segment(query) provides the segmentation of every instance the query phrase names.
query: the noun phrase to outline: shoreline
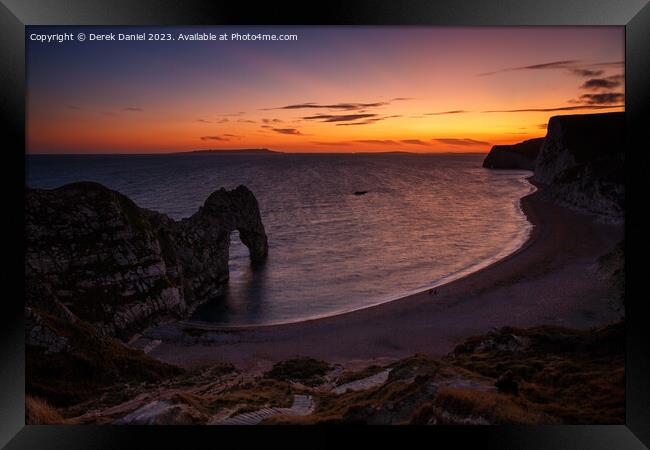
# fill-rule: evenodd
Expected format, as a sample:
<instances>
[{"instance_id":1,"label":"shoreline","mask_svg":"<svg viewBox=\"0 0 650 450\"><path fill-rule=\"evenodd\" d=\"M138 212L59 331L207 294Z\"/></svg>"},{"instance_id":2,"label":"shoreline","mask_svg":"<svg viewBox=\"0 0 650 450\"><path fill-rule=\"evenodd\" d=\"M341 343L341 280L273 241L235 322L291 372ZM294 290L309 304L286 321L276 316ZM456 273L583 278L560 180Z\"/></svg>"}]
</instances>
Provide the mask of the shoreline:
<instances>
[{"instance_id":1,"label":"shoreline","mask_svg":"<svg viewBox=\"0 0 650 450\"><path fill-rule=\"evenodd\" d=\"M620 316L612 304L613 288L595 277L593 267L596 259L618 243L623 233L621 226L597 222L593 216L577 212L546 200L541 189L536 190L520 199L520 206L532 228L526 241L514 252L478 270L438 286L438 295L429 295L427 290L359 309L328 316L281 324L223 326L186 322L162 325L144 333L137 346L141 348L156 342L149 355L184 368L215 362L229 362L244 368L268 366L277 361L296 356L309 356L352 366L382 361L390 361L418 353L442 357L463 339L502 326L560 325L585 328L611 322Z\"/></svg>"},{"instance_id":2,"label":"shoreline","mask_svg":"<svg viewBox=\"0 0 650 450\"><path fill-rule=\"evenodd\" d=\"M388 303L402 300L409 297L427 292L431 289L438 289L477 273L513 256L526 247L534 238L535 225L526 212L523 203L524 199L538 191L539 187L532 179L532 175L525 178L532 188L530 192L517 200L517 207L529 223L530 227L520 244L512 251L503 256L492 257L466 268L445 276L435 283L425 288L417 288L394 297L388 300L383 300L376 303L349 310L336 311L318 316L308 317L291 321L256 324L237 324L233 325L221 324L214 324L197 320L180 320L176 323L183 326L187 329L193 329L209 331L229 331L250 330L303 323L325 319L358 312L367 309L381 306Z\"/></svg>"}]
</instances>

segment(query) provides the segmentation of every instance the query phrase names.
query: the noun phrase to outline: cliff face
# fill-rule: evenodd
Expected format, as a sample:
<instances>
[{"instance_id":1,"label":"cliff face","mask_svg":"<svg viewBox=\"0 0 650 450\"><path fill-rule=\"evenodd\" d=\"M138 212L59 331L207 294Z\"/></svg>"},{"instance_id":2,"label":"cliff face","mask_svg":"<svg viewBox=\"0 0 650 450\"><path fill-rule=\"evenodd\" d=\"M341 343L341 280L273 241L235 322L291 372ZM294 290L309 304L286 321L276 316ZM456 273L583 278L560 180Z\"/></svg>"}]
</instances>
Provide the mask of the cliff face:
<instances>
[{"instance_id":1,"label":"cliff face","mask_svg":"<svg viewBox=\"0 0 650 450\"><path fill-rule=\"evenodd\" d=\"M483 163L483 168L500 169L515 169L534 170L535 166L535 162L544 138L537 138L524 141L520 143L512 145L497 145L493 146Z\"/></svg>"},{"instance_id":2,"label":"cliff face","mask_svg":"<svg viewBox=\"0 0 650 450\"><path fill-rule=\"evenodd\" d=\"M624 211L624 113L553 116L549 121L547 134L536 161L534 173L534 180L542 185L548 193L563 203L616 220L622 220Z\"/></svg>"},{"instance_id":3,"label":"cliff face","mask_svg":"<svg viewBox=\"0 0 650 450\"><path fill-rule=\"evenodd\" d=\"M253 261L261 261L269 250L256 199L243 185L232 191L220 190L211 195L200 210L189 219L177 222L162 214L140 208L125 196L95 183L72 183L54 190L28 189L26 201L26 304L40 309L59 313L62 309L96 327L101 333L126 338L143 328L157 322L186 317L196 305L209 299L228 279L229 238L232 231L239 229L243 243L249 247Z\"/></svg>"},{"instance_id":4,"label":"cliff face","mask_svg":"<svg viewBox=\"0 0 650 450\"><path fill-rule=\"evenodd\" d=\"M622 222L624 215L624 113L593 114L557 116L549 118L546 138L534 139L510 146L494 146L483 163L483 167L495 169L526 169L534 171L533 179L545 193L559 202L600 216L614 222Z\"/></svg>"}]
</instances>

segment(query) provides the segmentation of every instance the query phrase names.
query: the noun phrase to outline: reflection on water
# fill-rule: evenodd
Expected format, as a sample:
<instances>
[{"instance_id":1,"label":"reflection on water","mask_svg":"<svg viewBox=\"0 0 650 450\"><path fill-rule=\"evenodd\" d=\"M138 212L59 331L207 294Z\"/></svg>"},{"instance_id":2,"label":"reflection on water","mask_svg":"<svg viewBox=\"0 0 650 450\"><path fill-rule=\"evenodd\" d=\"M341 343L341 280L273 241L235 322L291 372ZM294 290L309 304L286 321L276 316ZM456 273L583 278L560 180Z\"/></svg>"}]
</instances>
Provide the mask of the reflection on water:
<instances>
[{"instance_id":1,"label":"reflection on water","mask_svg":"<svg viewBox=\"0 0 650 450\"><path fill-rule=\"evenodd\" d=\"M50 188L78 180L93 180L126 194L141 206L163 212L176 219L192 215L212 191L222 187L230 188L246 184L257 196L269 241L269 257L264 265L252 268L246 249L235 232L231 238L230 281L223 294L197 309L193 319L225 324L254 324L292 321L364 307L433 285L455 274L465 273L514 251L526 237L530 227L518 206L519 198L532 190L524 171L492 171L480 168L483 155L418 155L399 154L379 155L285 155L259 156L175 155L143 156L28 156L27 177L29 186ZM364 196L353 195L357 191L368 191Z\"/></svg>"},{"instance_id":2,"label":"reflection on water","mask_svg":"<svg viewBox=\"0 0 650 450\"><path fill-rule=\"evenodd\" d=\"M244 264L240 267L230 262L230 281L224 288L224 292L207 304L202 306L196 314L202 321L219 323L227 321L233 314L241 314L248 317L259 317L263 315L264 306L267 301L265 287L267 280L267 273L268 267L267 262L252 264ZM231 235L231 246L243 245L239 239L237 230Z\"/></svg>"}]
</instances>

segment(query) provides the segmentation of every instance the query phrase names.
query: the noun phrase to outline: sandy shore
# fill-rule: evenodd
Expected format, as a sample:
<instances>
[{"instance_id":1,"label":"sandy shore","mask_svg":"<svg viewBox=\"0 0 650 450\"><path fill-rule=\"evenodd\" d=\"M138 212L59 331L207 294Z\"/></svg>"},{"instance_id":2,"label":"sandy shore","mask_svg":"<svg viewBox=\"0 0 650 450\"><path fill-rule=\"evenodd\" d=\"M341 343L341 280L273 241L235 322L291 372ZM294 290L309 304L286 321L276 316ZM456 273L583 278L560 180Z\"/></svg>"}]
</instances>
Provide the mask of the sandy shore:
<instances>
[{"instance_id":1,"label":"sandy shore","mask_svg":"<svg viewBox=\"0 0 650 450\"><path fill-rule=\"evenodd\" d=\"M558 325L579 328L585 328L606 323L621 317L613 301L614 293L611 287L596 276L595 259L608 251L622 239L622 227L597 223L590 216L578 213L545 200L542 193L536 192L522 199L522 209L534 227L529 239L522 248L508 257L479 271L437 288L437 295L422 292L388 303L341 315L293 324L222 329L175 324L163 326L149 332L147 338L162 341L149 354L164 361L186 367L219 361L231 362L242 369L267 368L274 362L296 356L311 356L352 367L366 365L370 362L386 362L420 353L436 356L447 354L466 337L487 332L495 327L510 326Z\"/></svg>"}]
</instances>

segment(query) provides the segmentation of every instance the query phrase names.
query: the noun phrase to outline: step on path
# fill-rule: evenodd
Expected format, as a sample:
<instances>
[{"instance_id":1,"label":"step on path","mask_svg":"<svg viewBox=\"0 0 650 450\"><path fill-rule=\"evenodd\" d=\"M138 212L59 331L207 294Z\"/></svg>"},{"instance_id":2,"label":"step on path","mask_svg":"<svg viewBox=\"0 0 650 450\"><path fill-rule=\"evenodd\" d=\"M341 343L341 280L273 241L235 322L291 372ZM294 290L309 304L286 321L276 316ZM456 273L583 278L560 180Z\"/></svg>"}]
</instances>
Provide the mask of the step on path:
<instances>
[{"instance_id":1,"label":"step on path","mask_svg":"<svg viewBox=\"0 0 650 450\"><path fill-rule=\"evenodd\" d=\"M314 411L315 407L312 397L308 395L294 395L293 405L289 408L265 408L255 411L241 414L210 424L215 425L255 425L259 423L263 420L276 415L284 415L303 416L311 414Z\"/></svg>"}]
</instances>

